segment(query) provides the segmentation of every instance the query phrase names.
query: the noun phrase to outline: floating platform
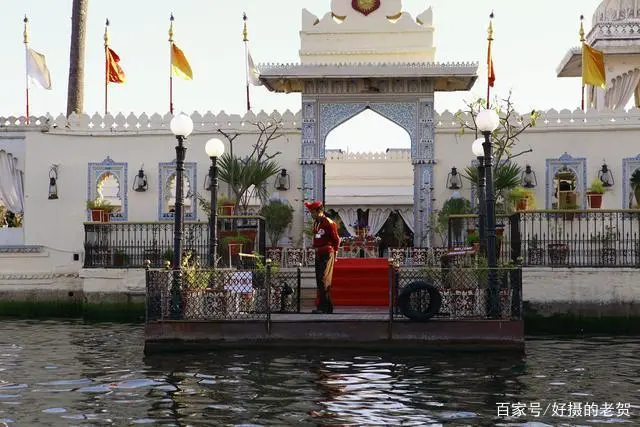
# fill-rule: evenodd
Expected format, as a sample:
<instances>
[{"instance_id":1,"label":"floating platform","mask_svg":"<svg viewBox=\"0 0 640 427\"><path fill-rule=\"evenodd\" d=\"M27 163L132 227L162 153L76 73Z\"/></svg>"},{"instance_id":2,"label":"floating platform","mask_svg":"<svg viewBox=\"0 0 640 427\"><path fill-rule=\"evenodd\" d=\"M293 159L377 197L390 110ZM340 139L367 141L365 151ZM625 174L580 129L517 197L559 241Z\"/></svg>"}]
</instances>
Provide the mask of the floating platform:
<instances>
[{"instance_id":1,"label":"floating platform","mask_svg":"<svg viewBox=\"0 0 640 427\"><path fill-rule=\"evenodd\" d=\"M146 322L145 331L145 354L176 351L211 350L234 348L305 347L316 347L388 350L400 349L409 350L437 349L456 350L524 350L524 321L518 320L455 319L435 318L425 322L414 322L402 317L392 317L383 311L370 312L340 309L332 314L294 313L274 313L267 319L206 321L168 320Z\"/></svg>"}]
</instances>

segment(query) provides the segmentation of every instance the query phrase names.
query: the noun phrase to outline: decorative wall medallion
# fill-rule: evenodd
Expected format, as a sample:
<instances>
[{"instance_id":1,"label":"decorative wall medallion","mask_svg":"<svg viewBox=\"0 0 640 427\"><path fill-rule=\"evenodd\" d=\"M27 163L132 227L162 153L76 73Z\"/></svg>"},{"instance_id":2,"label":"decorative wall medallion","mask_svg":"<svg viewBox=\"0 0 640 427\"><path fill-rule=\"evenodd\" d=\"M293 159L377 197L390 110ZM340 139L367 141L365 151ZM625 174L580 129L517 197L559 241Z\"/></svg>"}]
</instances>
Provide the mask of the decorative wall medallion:
<instances>
[{"instance_id":1,"label":"decorative wall medallion","mask_svg":"<svg viewBox=\"0 0 640 427\"><path fill-rule=\"evenodd\" d=\"M380 0L352 0L352 5L353 9L365 15L366 16L370 14L379 8L381 4Z\"/></svg>"}]
</instances>

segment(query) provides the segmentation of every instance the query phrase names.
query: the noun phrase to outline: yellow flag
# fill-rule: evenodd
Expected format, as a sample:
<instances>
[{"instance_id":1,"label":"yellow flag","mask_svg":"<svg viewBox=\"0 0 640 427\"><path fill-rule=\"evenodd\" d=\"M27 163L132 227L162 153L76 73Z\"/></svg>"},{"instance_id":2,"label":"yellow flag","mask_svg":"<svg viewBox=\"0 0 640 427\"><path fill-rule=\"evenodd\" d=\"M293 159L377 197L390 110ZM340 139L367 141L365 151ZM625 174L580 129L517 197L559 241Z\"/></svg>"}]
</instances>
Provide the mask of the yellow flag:
<instances>
[{"instance_id":1,"label":"yellow flag","mask_svg":"<svg viewBox=\"0 0 640 427\"><path fill-rule=\"evenodd\" d=\"M176 76L180 77L186 80L193 80L193 75L191 67L182 50L180 49L173 42L171 49L171 56L172 74Z\"/></svg>"},{"instance_id":2,"label":"yellow flag","mask_svg":"<svg viewBox=\"0 0 640 427\"><path fill-rule=\"evenodd\" d=\"M605 68L604 61L604 53L589 46L585 43L583 43L582 50L582 76L583 84L602 87L604 89L606 86Z\"/></svg>"}]
</instances>

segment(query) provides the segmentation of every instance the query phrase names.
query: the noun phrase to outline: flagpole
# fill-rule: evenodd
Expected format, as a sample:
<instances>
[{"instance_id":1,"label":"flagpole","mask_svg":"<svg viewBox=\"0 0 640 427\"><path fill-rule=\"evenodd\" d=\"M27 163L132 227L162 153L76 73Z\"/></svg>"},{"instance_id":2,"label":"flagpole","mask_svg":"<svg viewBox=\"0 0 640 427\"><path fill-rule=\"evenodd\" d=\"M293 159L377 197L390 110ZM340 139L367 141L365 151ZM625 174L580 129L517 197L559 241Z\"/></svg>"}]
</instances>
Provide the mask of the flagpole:
<instances>
[{"instance_id":1,"label":"flagpole","mask_svg":"<svg viewBox=\"0 0 640 427\"><path fill-rule=\"evenodd\" d=\"M243 39L245 51L245 67L246 89L246 101L247 111L251 111L250 96L249 78L248 61L248 41L247 17L246 13L243 13L243 19L244 23L243 32Z\"/></svg>"},{"instance_id":2,"label":"flagpole","mask_svg":"<svg viewBox=\"0 0 640 427\"><path fill-rule=\"evenodd\" d=\"M585 43L585 36L584 38L585 33L583 25L584 16L582 14L580 17L580 28L579 32L581 44L581 49L583 44ZM585 109L585 90L584 77L582 76L581 89L581 109L584 113ZM582 58L582 61L584 61L584 58ZM584 75L583 74L581 71L581 75Z\"/></svg>"},{"instance_id":3,"label":"flagpole","mask_svg":"<svg viewBox=\"0 0 640 427\"><path fill-rule=\"evenodd\" d=\"M108 31L108 27L110 24L108 19L106 19L105 26L104 39L105 61L105 84L104 105L105 117L108 113L108 94L109 72L109 54L108 50L109 42Z\"/></svg>"},{"instance_id":4,"label":"flagpole","mask_svg":"<svg viewBox=\"0 0 640 427\"><path fill-rule=\"evenodd\" d=\"M170 19L169 37L170 57L170 62L169 85L169 107L170 114L173 114L173 80L172 57L173 53L172 51L174 42L173 37L174 33L173 26L174 17L171 12Z\"/></svg>"},{"instance_id":5,"label":"flagpole","mask_svg":"<svg viewBox=\"0 0 640 427\"><path fill-rule=\"evenodd\" d=\"M488 54L487 65L488 71L487 69L488 74L487 81L487 93L486 108L488 109L490 108L490 104L491 82L490 82L492 71L492 54L491 49L492 51L493 32L492 19L494 18L494 14L495 13L491 12L490 17L490 22L488 30Z\"/></svg>"},{"instance_id":6,"label":"flagpole","mask_svg":"<svg viewBox=\"0 0 640 427\"><path fill-rule=\"evenodd\" d=\"M28 46L29 41L28 36L28 19L25 14L23 21L24 24L23 39L25 47L25 77L26 99L26 124L29 125L30 123L30 99L29 80L28 61L29 57Z\"/></svg>"}]
</instances>

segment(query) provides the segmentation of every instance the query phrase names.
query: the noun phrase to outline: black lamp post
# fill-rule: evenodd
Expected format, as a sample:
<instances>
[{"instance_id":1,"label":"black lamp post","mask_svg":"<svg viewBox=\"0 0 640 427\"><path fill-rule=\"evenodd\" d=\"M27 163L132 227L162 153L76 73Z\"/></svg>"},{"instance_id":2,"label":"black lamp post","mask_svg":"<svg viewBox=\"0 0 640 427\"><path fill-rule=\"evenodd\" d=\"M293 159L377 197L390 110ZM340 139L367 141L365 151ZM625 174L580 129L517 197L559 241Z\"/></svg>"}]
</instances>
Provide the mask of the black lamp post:
<instances>
[{"instance_id":1,"label":"black lamp post","mask_svg":"<svg viewBox=\"0 0 640 427\"><path fill-rule=\"evenodd\" d=\"M217 160L224 154L224 145L222 141L216 138L209 139L205 146L205 150L212 162L209 172L209 183L211 211L209 217L209 234L210 256L210 265L214 270L217 266L217 251L218 243L217 220L217 202L218 180L218 173Z\"/></svg>"},{"instance_id":2,"label":"black lamp post","mask_svg":"<svg viewBox=\"0 0 640 427\"><path fill-rule=\"evenodd\" d=\"M478 168L478 183L477 190L478 188L479 224L480 251L486 255L486 246L487 248L486 233L487 228L486 219L486 200L485 193L486 189L485 182L485 171L484 150L483 146L484 138L479 138L474 141L472 145L472 153L476 156L479 163Z\"/></svg>"},{"instance_id":3,"label":"black lamp post","mask_svg":"<svg viewBox=\"0 0 640 427\"><path fill-rule=\"evenodd\" d=\"M492 165L493 159L491 133L498 128L500 121L498 114L493 110L482 110L476 118L476 122L478 129L484 135L483 149L486 180L486 214L487 234L486 238L487 242L486 249L489 270L488 315L491 319L500 317L500 305L498 284L496 278L497 257L496 244L496 229L495 200Z\"/></svg>"},{"instance_id":4,"label":"black lamp post","mask_svg":"<svg viewBox=\"0 0 640 427\"><path fill-rule=\"evenodd\" d=\"M172 132L176 137L178 143L176 147L176 181L174 222L173 277L171 291L171 317L178 320L181 316L181 290L182 274L181 270L182 264L182 245L183 223L183 207L184 203L183 196L184 165L186 153L186 148L184 142L193 130L193 123L190 117L183 112L173 117L170 123L170 128Z\"/></svg>"}]
</instances>

